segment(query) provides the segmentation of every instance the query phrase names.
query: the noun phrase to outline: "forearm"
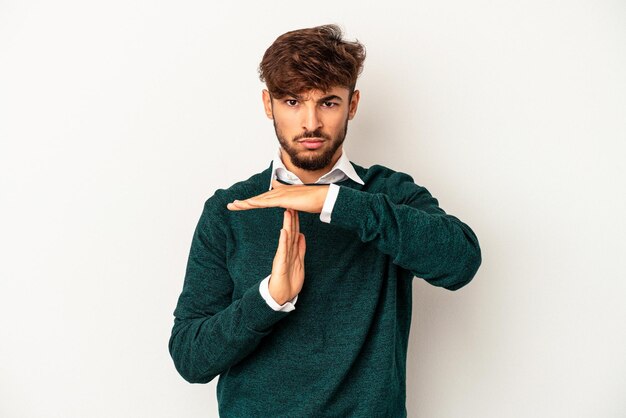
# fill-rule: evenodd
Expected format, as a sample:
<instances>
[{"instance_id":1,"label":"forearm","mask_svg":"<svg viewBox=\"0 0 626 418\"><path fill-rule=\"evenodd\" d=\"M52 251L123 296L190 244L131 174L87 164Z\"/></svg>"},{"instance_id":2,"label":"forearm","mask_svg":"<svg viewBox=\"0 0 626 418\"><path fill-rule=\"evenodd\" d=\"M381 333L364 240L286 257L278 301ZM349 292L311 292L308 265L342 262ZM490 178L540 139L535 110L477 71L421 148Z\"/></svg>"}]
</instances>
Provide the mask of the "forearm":
<instances>
[{"instance_id":1,"label":"forearm","mask_svg":"<svg viewBox=\"0 0 626 418\"><path fill-rule=\"evenodd\" d=\"M415 198L405 204L394 203L385 193L368 193L344 187L341 187L333 209L331 223L357 232L363 242L374 242L380 251L393 257L393 262L432 284L452 290L456 290L469 282L474 276L481 262L481 253L478 241L473 231L456 217L447 214L437 206L437 201L424 189L416 189Z\"/></svg>"},{"instance_id":2,"label":"forearm","mask_svg":"<svg viewBox=\"0 0 626 418\"><path fill-rule=\"evenodd\" d=\"M245 290L239 299L233 301L234 284L227 266L226 244L228 240L228 231L224 227L227 223L224 217L224 205L218 193L206 201L193 237L182 291L179 297L174 314L175 319L169 343L169 350L178 372L189 382L206 383L244 358L257 347L262 338L270 332L273 325L289 313L273 311L261 295L258 283Z\"/></svg>"},{"instance_id":3,"label":"forearm","mask_svg":"<svg viewBox=\"0 0 626 418\"><path fill-rule=\"evenodd\" d=\"M169 350L178 371L190 383L206 383L238 362L255 350L262 338L271 332L271 326L288 314L287 312L275 311L269 307L261 295L257 284L246 291L242 298L231 303L228 307L213 314L193 317L185 314L189 310L180 305L175 312L176 319L169 342Z\"/></svg>"}]
</instances>

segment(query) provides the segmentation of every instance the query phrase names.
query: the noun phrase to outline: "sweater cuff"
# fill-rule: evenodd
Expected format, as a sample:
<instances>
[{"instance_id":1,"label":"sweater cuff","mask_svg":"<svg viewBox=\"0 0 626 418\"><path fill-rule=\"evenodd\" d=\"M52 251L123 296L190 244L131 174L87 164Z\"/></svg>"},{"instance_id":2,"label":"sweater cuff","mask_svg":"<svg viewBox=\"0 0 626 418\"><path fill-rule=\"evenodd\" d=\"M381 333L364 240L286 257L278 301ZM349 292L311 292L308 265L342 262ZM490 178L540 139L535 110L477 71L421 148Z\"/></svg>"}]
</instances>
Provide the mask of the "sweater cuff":
<instances>
[{"instance_id":1,"label":"sweater cuff","mask_svg":"<svg viewBox=\"0 0 626 418\"><path fill-rule=\"evenodd\" d=\"M371 216L373 207L377 204L378 195L357 190L343 186L339 186L338 194L334 206L331 224L339 226L347 229L356 230L362 230L365 225L369 222L379 222Z\"/></svg>"},{"instance_id":2,"label":"sweater cuff","mask_svg":"<svg viewBox=\"0 0 626 418\"><path fill-rule=\"evenodd\" d=\"M246 290L241 299L241 303L242 319L248 328L256 332L266 332L276 323L288 315L290 312L278 311L273 310L262 297L260 291L260 282Z\"/></svg>"}]
</instances>

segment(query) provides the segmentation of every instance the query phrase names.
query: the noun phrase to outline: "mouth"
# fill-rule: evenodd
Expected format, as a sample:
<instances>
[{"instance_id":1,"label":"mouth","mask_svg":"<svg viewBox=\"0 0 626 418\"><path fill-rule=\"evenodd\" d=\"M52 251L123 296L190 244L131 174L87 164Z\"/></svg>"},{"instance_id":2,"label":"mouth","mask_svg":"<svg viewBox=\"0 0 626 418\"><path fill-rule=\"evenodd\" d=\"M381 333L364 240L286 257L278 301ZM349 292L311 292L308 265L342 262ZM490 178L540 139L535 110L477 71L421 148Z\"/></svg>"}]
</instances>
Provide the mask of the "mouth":
<instances>
[{"instance_id":1,"label":"mouth","mask_svg":"<svg viewBox=\"0 0 626 418\"><path fill-rule=\"evenodd\" d=\"M319 138L307 138L303 139L298 141L298 142L308 149L316 149L322 146L322 145L325 141L323 139Z\"/></svg>"}]
</instances>

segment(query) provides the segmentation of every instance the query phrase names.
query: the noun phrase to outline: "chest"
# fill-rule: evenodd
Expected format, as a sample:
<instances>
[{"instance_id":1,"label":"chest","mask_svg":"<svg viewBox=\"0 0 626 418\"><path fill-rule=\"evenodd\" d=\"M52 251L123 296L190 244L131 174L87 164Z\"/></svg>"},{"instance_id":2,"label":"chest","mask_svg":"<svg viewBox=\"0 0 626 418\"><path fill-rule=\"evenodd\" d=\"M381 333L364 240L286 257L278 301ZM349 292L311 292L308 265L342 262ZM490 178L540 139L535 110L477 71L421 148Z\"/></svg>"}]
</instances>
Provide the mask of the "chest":
<instances>
[{"instance_id":1,"label":"chest","mask_svg":"<svg viewBox=\"0 0 626 418\"><path fill-rule=\"evenodd\" d=\"M322 222L317 214L301 212L299 216L300 220L300 232L304 234L306 241L305 266L305 281L315 284L316 288L330 290L339 285L341 280L350 280L351 269L366 260L373 262L381 255L371 243L363 243L355 232ZM271 274L273 261L277 250L280 231L282 227L284 208L269 208L256 210L238 212L232 223L231 235L228 242L229 254L227 265L230 275L234 283L234 298L238 297L247 289Z\"/></svg>"}]
</instances>

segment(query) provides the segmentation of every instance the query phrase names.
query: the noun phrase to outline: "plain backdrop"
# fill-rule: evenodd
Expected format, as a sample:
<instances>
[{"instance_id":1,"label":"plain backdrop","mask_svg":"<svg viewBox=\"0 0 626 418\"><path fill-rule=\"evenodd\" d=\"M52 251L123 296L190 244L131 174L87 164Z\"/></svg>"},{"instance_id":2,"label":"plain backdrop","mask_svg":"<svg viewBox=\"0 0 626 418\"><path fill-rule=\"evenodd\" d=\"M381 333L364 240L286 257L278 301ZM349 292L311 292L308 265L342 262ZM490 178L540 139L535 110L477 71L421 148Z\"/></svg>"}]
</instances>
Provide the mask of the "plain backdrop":
<instances>
[{"instance_id":1,"label":"plain backdrop","mask_svg":"<svg viewBox=\"0 0 626 418\"><path fill-rule=\"evenodd\" d=\"M368 55L360 82L362 100L345 142L350 159L366 167L378 163L410 174L436 197L442 208L472 226L482 246L483 263L472 283L455 293L414 280L414 312L408 357L407 406L409 416L429 418L576 417L620 418L626 416L626 224L626 173L626 4L622 0L426 1L207 2L203 1L0 1L0 417L216 417L215 383L190 385L177 374L167 349L176 301L181 290L191 237L205 200L217 190L267 168L278 145L271 123L263 114L257 67L265 49L284 31L328 23L341 24L348 38L364 42Z\"/></svg>"}]
</instances>

